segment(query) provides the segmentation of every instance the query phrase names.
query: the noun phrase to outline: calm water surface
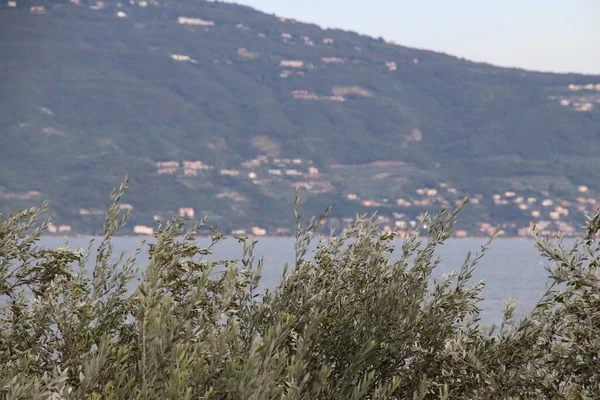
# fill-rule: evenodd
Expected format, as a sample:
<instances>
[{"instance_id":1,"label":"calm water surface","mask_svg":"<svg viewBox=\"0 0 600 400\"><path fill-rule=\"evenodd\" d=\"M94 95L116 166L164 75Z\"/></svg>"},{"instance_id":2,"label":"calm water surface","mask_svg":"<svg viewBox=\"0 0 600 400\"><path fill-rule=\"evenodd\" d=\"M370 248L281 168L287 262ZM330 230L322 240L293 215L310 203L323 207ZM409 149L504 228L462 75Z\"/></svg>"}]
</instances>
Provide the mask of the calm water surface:
<instances>
[{"instance_id":1,"label":"calm water surface","mask_svg":"<svg viewBox=\"0 0 600 400\"><path fill-rule=\"evenodd\" d=\"M491 248L481 261L475 271L473 280L485 282L482 321L487 324L501 321L504 304L510 297L515 299L518 315L526 312L534 306L544 292L548 281L544 266L548 263L540 257L531 240L499 239L492 243ZM285 238L264 238L259 240L255 252L256 260L263 256L265 260L262 285L263 288L274 288L280 280L284 264L293 261L294 256L293 239ZM434 273L435 277L439 277L460 267L468 251L477 252L486 241L482 239L449 240L445 245L439 248L438 253L442 260L440 266ZM228 239L216 246L214 250L214 258L241 258L241 246L234 239ZM67 243L70 248L88 247L90 238L66 238L46 237L41 240L41 245L45 247L55 247ZM128 237L114 239L115 250L132 254L141 239ZM143 266L148 262L147 253L143 252L138 258L138 263ZM199 239L202 246L210 243L208 239Z\"/></svg>"}]
</instances>

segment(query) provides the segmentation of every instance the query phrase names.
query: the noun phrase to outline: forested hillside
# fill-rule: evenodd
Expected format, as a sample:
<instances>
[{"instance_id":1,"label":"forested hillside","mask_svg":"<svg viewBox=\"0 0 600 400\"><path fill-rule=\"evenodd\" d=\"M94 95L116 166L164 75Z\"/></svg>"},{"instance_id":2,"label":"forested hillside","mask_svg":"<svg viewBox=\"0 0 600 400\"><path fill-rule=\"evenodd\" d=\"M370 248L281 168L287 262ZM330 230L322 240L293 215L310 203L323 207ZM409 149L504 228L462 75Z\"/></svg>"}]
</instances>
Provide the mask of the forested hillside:
<instances>
[{"instance_id":1,"label":"forested hillside","mask_svg":"<svg viewBox=\"0 0 600 400\"><path fill-rule=\"evenodd\" d=\"M207 214L224 232L287 235L293 224L293 193L296 186L303 187L303 212L317 215L328 205L334 206L326 223L336 228L357 212L379 211L381 225L404 230L422 213L470 196L474 200L466 210L458 228L461 235L485 234L498 222L506 235L524 234L531 220L547 231L571 234L595 208L600 183L600 76L542 73L495 67L429 51L413 49L351 32L333 30L265 14L245 6L219 2L179 0L163 1L0 1L0 213L49 200L56 234L96 233L101 230L107 192L129 174L133 178L125 202L134 214L131 226L153 226L155 218L179 213L196 220Z\"/></svg>"}]
</instances>

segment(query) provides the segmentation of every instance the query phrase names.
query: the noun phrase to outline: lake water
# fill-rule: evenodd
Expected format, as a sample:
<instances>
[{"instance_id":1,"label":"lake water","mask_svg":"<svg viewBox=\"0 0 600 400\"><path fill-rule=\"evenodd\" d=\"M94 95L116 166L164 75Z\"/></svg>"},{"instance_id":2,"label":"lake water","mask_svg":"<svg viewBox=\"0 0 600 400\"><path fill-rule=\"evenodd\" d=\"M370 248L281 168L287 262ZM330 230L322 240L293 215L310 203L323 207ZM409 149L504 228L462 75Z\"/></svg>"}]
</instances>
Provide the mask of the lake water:
<instances>
[{"instance_id":1,"label":"lake water","mask_svg":"<svg viewBox=\"0 0 600 400\"><path fill-rule=\"evenodd\" d=\"M534 306L545 291L548 281L544 265L548 264L538 253L532 240L498 239L493 242L489 251L479 264L474 273L474 281L484 280L485 284L482 320L485 324L497 323L501 321L505 303L510 297L515 299L518 315L526 312ZM294 254L293 239L285 238L264 238L259 240L255 252L256 260L263 256L265 260L261 287L266 288L274 288L280 280L284 264L293 262ZM443 261L433 275L438 277L460 267L468 251L477 252L484 243L484 239L457 239L449 241L437 251ZM227 239L215 247L213 253L215 258L241 258L241 246L234 239ZM70 248L85 247L89 244L89 238L66 238L46 237L41 240L41 246L52 248L67 243ZM115 251L133 252L141 239L128 237L114 239ZM148 262L147 254L142 253L137 261L142 266ZM199 239L200 245L209 245L209 239Z\"/></svg>"}]
</instances>

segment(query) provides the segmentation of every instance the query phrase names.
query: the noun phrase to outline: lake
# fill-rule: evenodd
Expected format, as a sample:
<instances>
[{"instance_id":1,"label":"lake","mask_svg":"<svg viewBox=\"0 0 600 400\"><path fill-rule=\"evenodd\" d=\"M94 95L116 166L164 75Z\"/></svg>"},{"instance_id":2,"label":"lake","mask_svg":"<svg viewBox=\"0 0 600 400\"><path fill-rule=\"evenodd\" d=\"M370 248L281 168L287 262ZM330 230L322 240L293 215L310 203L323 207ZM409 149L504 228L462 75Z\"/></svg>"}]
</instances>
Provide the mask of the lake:
<instances>
[{"instance_id":1,"label":"lake","mask_svg":"<svg viewBox=\"0 0 600 400\"><path fill-rule=\"evenodd\" d=\"M529 311L537 302L545 291L548 281L544 265L548 264L538 253L532 240L508 239L498 239L493 242L489 251L479 264L474 273L474 281L483 280L485 284L482 320L485 324L497 323L501 321L505 302L511 297L515 299L518 315ZM262 288L274 288L280 280L284 264L293 261L294 256L293 239L287 238L264 238L258 240L255 252L256 260L263 256L265 260L263 272ZM460 267L468 250L475 252L485 243L485 239L453 239L438 249L438 254L443 261L434 273L435 278ZM241 246L234 239L228 239L214 247L214 258L241 258ZM70 248L87 247L90 239L78 237L70 238L43 237L40 246L52 248L67 243ZM115 251L133 252L141 238L124 237L114 239ZM138 261L142 266L148 262L147 254L141 254ZM199 241L201 245L208 245L210 240L201 238Z\"/></svg>"}]
</instances>

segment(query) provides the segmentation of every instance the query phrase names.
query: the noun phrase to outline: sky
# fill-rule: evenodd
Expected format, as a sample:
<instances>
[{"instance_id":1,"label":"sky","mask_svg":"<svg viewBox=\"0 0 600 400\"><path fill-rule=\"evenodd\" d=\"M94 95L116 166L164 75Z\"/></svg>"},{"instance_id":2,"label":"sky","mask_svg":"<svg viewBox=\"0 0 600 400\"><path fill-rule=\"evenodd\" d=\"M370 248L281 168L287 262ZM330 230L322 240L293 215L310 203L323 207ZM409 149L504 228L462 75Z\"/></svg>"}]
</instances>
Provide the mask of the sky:
<instances>
[{"instance_id":1,"label":"sky","mask_svg":"<svg viewBox=\"0 0 600 400\"><path fill-rule=\"evenodd\" d=\"M304 22L315 23L325 28L340 28L394 41L405 46L438 51L476 61L487 62L495 65L553 72L574 72L600 75L600 0L355 0L233 0L237 3L249 5L262 11Z\"/></svg>"}]
</instances>

